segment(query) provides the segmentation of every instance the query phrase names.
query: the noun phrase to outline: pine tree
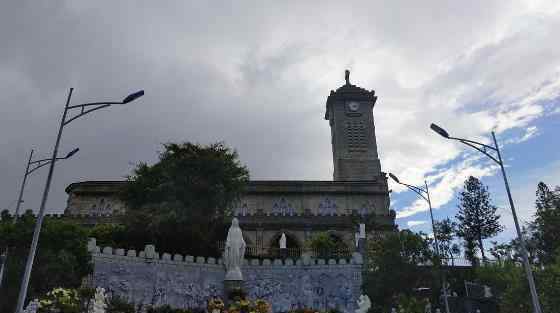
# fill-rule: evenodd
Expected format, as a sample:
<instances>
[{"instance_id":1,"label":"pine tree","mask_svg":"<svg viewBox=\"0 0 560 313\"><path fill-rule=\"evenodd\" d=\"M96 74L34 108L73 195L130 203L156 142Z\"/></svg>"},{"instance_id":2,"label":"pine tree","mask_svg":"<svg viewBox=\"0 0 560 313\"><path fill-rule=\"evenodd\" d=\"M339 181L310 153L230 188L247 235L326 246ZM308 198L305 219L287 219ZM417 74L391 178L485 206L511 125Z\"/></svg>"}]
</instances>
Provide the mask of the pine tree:
<instances>
[{"instance_id":1,"label":"pine tree","mask_svg":"<svg viewBox=\"0 0 560 313\"><path fill-rule=\"evenodd\" d=\"M475 251L472 251L476 248L480 249L483 261L486 259L483 240L495 236L504 229L499 223L500 215L497 214L497 207L491 204L490 194L487 187L482 184L477 178L470 176L465 182L464 189L459 196L459 211L456 215L458 223L457 235L467 241L465 246L469 251L470 257L474 257Z\"/></svg>"},{"instance_id":2,"label":"pine tree","mask_svg":"<svg viewBox=\"0 0 560 313\"><path fill-rule=\"evenodd\" d=\"M536 196L536 217L533 226L533 238L536 243L540 260L544 263L549 263L554 260L555 254L560 247L560 189L557 187L556 191L551 191L547 185L542 182L540 182L537 187Z\"/></svg>"}]
</instances>

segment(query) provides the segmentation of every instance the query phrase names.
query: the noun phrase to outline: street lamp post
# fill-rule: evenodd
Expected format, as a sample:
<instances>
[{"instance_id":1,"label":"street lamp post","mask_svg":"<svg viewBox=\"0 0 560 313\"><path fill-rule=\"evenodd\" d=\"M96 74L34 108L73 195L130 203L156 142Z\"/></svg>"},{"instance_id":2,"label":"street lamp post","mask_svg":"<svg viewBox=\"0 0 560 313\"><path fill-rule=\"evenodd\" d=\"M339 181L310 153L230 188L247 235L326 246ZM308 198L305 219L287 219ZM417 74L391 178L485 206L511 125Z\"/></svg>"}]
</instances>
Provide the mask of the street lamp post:
<instances>
[{"instance_id":1,"label":"street lamp post","mask_svg":"<svg viewBox=\"0 0 560 313\"><path fill-rule=\"evenodd\" d=\"M542 313L538 296L530 263L529 262L525 241L523 238L509 186L501 154L494 131L491 132L493 140L494 146L490 146L479 142L450 136L447 131L437 125L432 123L430 126L431 129L446 139L456 140L475 149L484 154L500 166L510 206L520 245L523 262L530 290L533 308L534 313ZM491 151L495 152L497 156L491 155Z\"/></svg>"},{"instance_id":2,"label":"street lamp post","mask_svg":"<svg viewBox=\"0 0 560 313\"><path fill-rule=\"evenodd\" d=\"M14 216L12 223L16 224L18 218L21 205L24 201L23 200L24 187L25 188L28 175L40 168L49 164L51 160L49 159L44 159L32 161L34 150L32 149L30 153L25 172L20 188ZM2 286L3 278L6 266L8 254L9 247L6 247L2 256L2 264L0 270L0 287ZM65 157L57 158L56 157L56 161L70 158L79 151L79 147L69 152ZM33 164L33 166L30 170L30 168Z\"/></svg>"},{"instance_id":3,"label":"street lamp post","mask_svg":"<svg viewBox=\"0 0 560 313\"><path fill-rule=\"evenodd\" d=\"M44 216L45 207L49 192L53 174L55 162L57 155L63 129L66 125L78 118L83 116L91 112L116 104L125 104L133 101L144 95L143 90L130 94L121 101L117 102L97 102L74 105L69 105L73 90L73 88L70 88L60 124L50 163L49 170L43 193L40 207L33 235L32 242L27 260L24 274L22 280L15 313L22 313L26 296L32 268L37 248L38 241ZM80 112L69 118L68 113L76 108Z\"/></svg>"},{"instance_id":4,"label":"street lamp post","mask_svg":"<svg viewBox=\"0 0 560 313\"><path fill-rule=\"evenodd\" d=\"M439 250L439 246L437 233L434 220L433 213L430 196L428 185L426 180L424 187L420 187L407 184L402 182L393 174L389 172L389 176L397 183L405 186L414 192L428 203L431 221L432 228L434 236L434 240L435 250L438 260L438 266L440 270L440 275L442 280L444 301L446 313L450 313L447 292L447 287L446 278L441 268L441 255Z\"/></svg>"}]
</instances>

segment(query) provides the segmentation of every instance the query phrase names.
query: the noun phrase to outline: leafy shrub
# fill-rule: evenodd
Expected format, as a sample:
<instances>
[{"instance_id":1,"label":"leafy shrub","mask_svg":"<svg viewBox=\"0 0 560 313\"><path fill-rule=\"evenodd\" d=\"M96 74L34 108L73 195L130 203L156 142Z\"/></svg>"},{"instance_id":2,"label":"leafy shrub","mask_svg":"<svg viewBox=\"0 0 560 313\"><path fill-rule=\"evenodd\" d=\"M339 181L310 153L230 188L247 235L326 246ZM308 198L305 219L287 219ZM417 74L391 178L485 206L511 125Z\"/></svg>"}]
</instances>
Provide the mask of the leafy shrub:
<instances>
[{"instance_id":1,"label":"leafy shrub","mask_svg":"<svg viewBox=\"0 0 560 313\"><path fill-rule=\"evenodd\" d=\"M134 305L128 302L122 298L117 296L112 296L114 297L111 297L107 304L107 306L106 313L135 313L136 311Z\"/></svg>"},{"instance_id":2,"label":"leafy shrub","mask_svg":"<svg viewBox=\"0 0 560 313\"><path fill-rule=\"evenodd\" d=\"M44 297L40 299L38 313L80 313L80 298L77 291L73 289L56 288L51 291L47 293Z\"/></svg>"},{"instance_id":3,"label":"leafy shrub","mask_svg":"<svg viewBox=\"0 0 560 313\"><path fill-rule=\"evenodd\" d=\"M180 309L172 308L172 307L168 305L163 305L165 306L155 307L149 307L146 312L147 313L191 313L193 312L189 309Z\"/></svg>"}]
</instances>

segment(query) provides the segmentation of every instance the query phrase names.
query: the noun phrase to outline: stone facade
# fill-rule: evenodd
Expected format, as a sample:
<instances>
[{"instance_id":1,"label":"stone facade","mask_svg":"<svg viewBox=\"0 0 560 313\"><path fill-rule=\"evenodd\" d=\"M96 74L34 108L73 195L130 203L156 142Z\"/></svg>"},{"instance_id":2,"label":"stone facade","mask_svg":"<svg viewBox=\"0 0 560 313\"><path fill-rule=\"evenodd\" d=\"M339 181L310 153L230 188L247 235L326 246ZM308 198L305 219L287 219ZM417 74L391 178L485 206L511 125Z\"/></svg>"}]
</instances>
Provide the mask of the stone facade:
<instances>
[{"instance_id":1,"label":"stone facade","mask_svg":"<svg viewBox=\"0 0 560 313\"><path fill-rule=\"evenodd\" d=\"M155 251L155 247L148 245L144 251L117 249L106 247L102 248L95 245L95 240L91 240L88 247L93 257L94 268L93 285L105 288L110 293L118 295L133 303L158 306L167 304L177 308L204 308L210 297L223 297L225 271L221 259L176 255L160 254ZM315 259L305 256L299 259L278 259L272 260L246 259L242 268L245 279L243 287L251 299L263 298L271 303L273 312L286 312L291 309L309 307L319 310L330 308L336 308L343 312L349 313L354 311L362 282L362 257L358 252L348 259Z\"/></svg>"},{"instance_id":2,"label":"stone facade","mask_svg":"<svg viewBox=\"0 0 560 313\"><path fill-rule=\"evenodd\" d=\"M89 181L71 184L65 189L68 195L67 206L65 210L65 214L74 216L79 215L99 216L116 215L122 215L125 211L125 206L118 196L120 189L125 182L123 181Z\"/></svg>"},{"instance_id":3,"label":"stone facade","mask_svg":"<svg viewBox=\"0 0 560 313\"><path fill-rule=\"evenodd\" d=\"M281 233L287 234L289 248L302 248L304 241L317 232L327 231L350 247L354 246L354 237L357 221L376 221L367 225L368 232L390 230L394 229L395 213L389 210L389 193L386 175L381 170L377 149L373 116L373 107L377 99L374 92L350 84L348 76L346 84L331 93L327 99L325 117L331 125L334 171L334 181L250 181L245 193L231 209L233 215L237 216L244 231L247 243L258 249L277 246L277 241ZM70 216L89 215L88 223L92 223L91 216L119 216L127 210L117 195L125 181L85 181L71 184L66 189L68 200L65 214Z\"/></svg>"},{"instance_id":4,"label":"stone facade","mask_svg":"<svg viewBox=\"0 0 560 313\"><path fill-rule=\"evenodd\" d=\"M375 216L376 225L368 225L368 231L393 229L395 215L389 209L389 200L386 176L378 176L377 180L348 182L342 181L250 181L246 192L231 209L232 214L239 219L247 244L259 248L277 247L279 236L284 232L289 238L289 248L301 248L306 239L312 237L314 233L328 231L350 247L354 246L354 234L356 230L356 221L367 216ZM66 190L69 195L68 206L64 213L69 216L89 215L89 219L96 215L101 217L109 215L118 216L126 210L117 193L125 182L88 181L71 184Z\"/></svg>"}]
</instances>

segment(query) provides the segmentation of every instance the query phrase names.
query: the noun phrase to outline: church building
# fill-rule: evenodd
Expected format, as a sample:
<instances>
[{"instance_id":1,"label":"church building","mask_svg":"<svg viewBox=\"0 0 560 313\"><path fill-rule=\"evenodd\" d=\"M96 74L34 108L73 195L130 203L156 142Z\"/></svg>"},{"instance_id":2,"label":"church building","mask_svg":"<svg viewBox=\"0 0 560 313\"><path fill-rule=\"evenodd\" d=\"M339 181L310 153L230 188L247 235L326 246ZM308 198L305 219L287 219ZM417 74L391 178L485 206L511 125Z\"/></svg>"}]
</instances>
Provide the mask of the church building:
<instances>
[{"instance_id":1,"label":"church building","mask_svg":"<svg viewBox=\"0 0 560 313\"><path fill-rule=\"evenodd\" d=\"M390 200L386 174L382 172L377 148L373 110L377 99L375 92L364 89L350 83L348 70L346 73L346 82L327 97L324 117L330 124L334 172L332 181L290 180L254 180L249 182L245 193L231 211L239 220L248 249L248 254L259 255L269 255L277 246L283 232L287 239L287 247L291 254L298 254L307 239L320 232L325 232L349 249L354 249L355 238L359 223L364 223L368 233L395 230L395 212L390 209ZM127 182L123 181L83 181L70 184L66 189L68 197L65 215L82 219L85 223L118 222L118 217L126 211L126 207L118 197L118 191Z\"/></svg>"}]
</instances>

